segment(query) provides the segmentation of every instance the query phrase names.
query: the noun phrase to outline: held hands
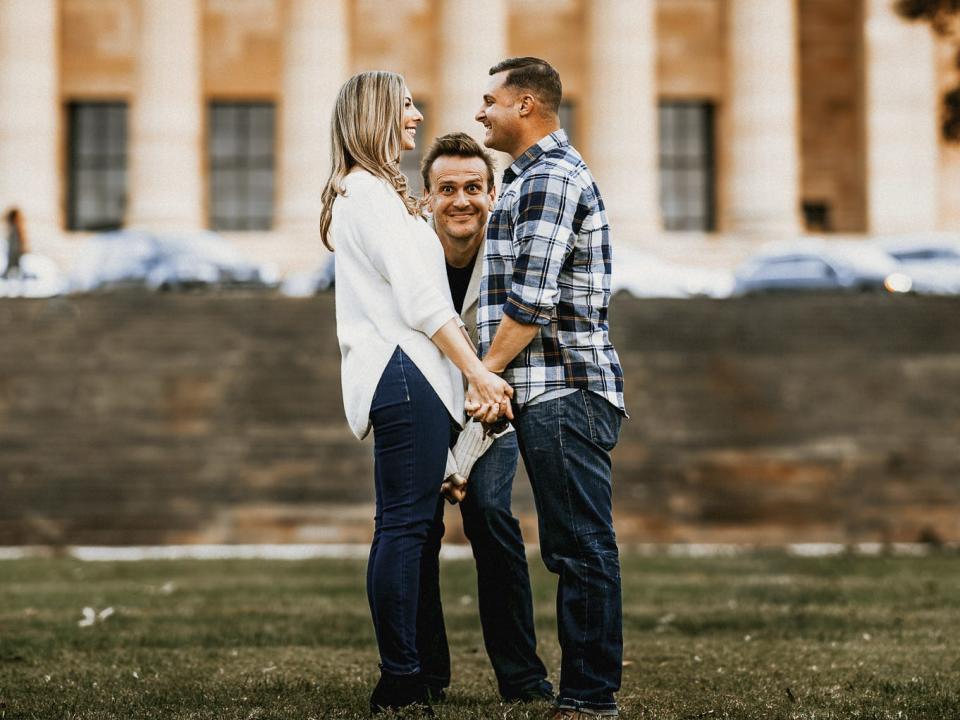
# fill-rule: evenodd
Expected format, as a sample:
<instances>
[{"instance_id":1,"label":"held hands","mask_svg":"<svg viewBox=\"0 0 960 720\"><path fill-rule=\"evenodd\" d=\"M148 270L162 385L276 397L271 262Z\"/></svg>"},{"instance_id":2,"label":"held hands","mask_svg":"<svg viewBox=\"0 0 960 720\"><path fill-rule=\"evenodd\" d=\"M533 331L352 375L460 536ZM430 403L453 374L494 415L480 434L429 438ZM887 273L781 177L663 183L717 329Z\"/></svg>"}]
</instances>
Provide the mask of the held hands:
<instances>
[{"instance_id":1,"label":"held hands","mask_svg":"<svg viewBox=\"0 0 960 720\"><path fill-rule=\"evenodd\" d=\"M454 473L441 484L441 493L449 504L456 504L463 501L466 496L466 492L467 480L458 473Z\"/></svg>"},{"instance_id":2,"label":"held hands","mask_svg":"<svg viewBox=\"0 0 960 720\"><path fill-rule=\"evenodd\" d=\"M472 417L490 425L502 416L513 419L512 407L510 401L514 394L513 388L499 376L485 368L474 376L470 377L466 395L465 410Z\"/></svg>"}]
</instances>

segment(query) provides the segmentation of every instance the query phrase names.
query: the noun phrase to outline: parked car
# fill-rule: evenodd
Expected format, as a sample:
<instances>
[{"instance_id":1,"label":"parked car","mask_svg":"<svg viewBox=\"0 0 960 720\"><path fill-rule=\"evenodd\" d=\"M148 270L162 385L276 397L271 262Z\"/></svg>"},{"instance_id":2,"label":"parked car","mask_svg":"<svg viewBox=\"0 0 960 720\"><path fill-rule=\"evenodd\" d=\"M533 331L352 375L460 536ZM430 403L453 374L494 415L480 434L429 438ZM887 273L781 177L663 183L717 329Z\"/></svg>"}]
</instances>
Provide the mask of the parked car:
<instances>
[{"instance_id":1,"label":"parked car","mask_svg":"<svg viewBox=\"0 0 960 720\"><path fill-rule=\"evenodd\" d=\"M6 253L2 252L0 260L0 297L15 297L36 298L53 297L64 293L68 286L67 277L52 259L40 254L29 252L24 254L20 260L20 272L9 277L3 277L6 266Z\"/></svg>"},{"instance_id":2,"label":"parked car","mask_svg":"<svg viewBox=\"0 0 960 720\"><path fill-rule=\"evenodd\" d=\"M893 236L880 239L877 244L901 265L902 270L913 278L913 292L928 294L960 294L960 234L939 233Z\"/></svg>"},{"instance_id":3,"label":"parked car","mask_svg":"<svg viewBox=\"0 0 960 720\"><path fill-rule=\"evenodd\" d=\"M152 289L172 289L202 286L271 286L277 283L277 272L272 268L249 261L232 243L211 231L156 233L134 230L122 230L98 235L90 239L72 273L70 286L75 291L83 292L125 285L142 286Z\"/></svg>"},{"instance_id":4,"label":"parked car","mask_svg":"<svg viewBox=\"0 0 960 720\"><path fill-rule=\"evenodd\" d=\"M616 248L614 258L611 283L611 293L625 292L636 297L652 298L727 297L732 293L734 282L733 275L729 271L673 264L649 254L626 248Z\"/></svg>"},{"instance_id":5,"label":"parked car","mask_svg":"<svg viewBox=\"0 0 960 720\"><path fill-rule=\"evenodd\" d=\"M875 291L897 293L910 292L912 285L911 277L905 273L897 262L879 248L866 242L847 241L827 242L811 240L770 244L739 266L735 273L734 295L768 292L819 291Z\"/></svg>"},{"instance_id":6,"label":"parked car","mask_svg":"<svg viewBox=\"0 0 960 720\"><path fill-rule=\"evenodd\" d=\"M281 294L290 297L308 297L331 289L335 283L335 255L329 255L313 272L304 272L294 273L285 278L280 288Z\"/></svg>"}]
</instances>

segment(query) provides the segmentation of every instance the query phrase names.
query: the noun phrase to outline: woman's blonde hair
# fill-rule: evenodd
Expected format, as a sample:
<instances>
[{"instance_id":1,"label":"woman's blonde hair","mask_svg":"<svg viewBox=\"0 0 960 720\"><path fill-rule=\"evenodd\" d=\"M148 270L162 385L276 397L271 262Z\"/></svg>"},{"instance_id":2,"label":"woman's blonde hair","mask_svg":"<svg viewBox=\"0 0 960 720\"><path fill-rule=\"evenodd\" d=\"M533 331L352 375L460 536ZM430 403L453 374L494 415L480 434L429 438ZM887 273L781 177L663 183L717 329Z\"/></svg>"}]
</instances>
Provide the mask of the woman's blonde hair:
<instances>
[{"instance_id":1,"label":"woman's blonde hair","mask_svg":"<svg viewBox=\"0 0 960 720\"><path fill-rule=\"evenodd\" d=\"M401 75L386 71L369 71L354 75L340 89L333 112L331 123L331 171L321 196L320 236L325 246L333 251L329 236L333 205L337 196L345 195L343 181L350 170L357 166L386 181L393 187L411 215L421 215L420 203L409 195L407 181L400 169L401 137L405 95L405 81Z\"/></svg>"}]
</instances>

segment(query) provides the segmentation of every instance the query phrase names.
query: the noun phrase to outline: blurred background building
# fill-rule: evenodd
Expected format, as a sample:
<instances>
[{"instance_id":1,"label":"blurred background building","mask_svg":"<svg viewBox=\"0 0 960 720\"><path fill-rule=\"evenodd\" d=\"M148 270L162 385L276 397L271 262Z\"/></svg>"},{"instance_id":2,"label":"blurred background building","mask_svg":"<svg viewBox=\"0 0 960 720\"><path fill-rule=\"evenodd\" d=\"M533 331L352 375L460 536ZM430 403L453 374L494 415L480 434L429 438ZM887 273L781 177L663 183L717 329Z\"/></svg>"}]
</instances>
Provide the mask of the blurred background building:
<instances>
[{"instance_id":1,"label":"blurred background building","mask_svg":"<svg viewBox=\"0 0 960 720\"><path fill-rule=\"evenodd\" d=\"M426 118L418 153L440 132L480 129L474 120L489 66L508 55L536 55L555 64L564 81L563 121L599 180L611 212L617 242L703 264L731 266L762 241L806 233L863 234L960 228L960 150L939 140L939 95L952 79L951 49L923 24L909 24L893 13L893 0L139 0L0 0L0 205L23 207L34 248L69 266L91 232L123 226L157 230L210 228L224 233L252 257L290 270L314 267L323 255L316 233L320 190L327 171L328 116L337 87L351 72L382 67L403 73ZM416 175L417 152L404 159L409 175Z\"/></svg>"}]
</instances>

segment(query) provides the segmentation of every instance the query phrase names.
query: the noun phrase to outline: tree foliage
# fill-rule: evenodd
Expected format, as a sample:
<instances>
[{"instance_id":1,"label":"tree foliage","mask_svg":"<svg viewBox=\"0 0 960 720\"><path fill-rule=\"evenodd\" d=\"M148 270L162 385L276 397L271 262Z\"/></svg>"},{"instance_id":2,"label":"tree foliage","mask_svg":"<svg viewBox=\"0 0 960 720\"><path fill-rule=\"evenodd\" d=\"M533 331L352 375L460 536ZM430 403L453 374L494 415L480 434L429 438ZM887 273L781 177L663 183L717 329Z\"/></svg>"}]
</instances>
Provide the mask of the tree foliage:
<instances>
[{"instance_id":1,"label":"tree foliage","mask_svg":"<svg viewBox=\"0 0 960 720\"><path fill-rule=\"evenodd\" d=\"M900 15L910 20L923 20L930 23L939 34L948 35L955 30L956 24L960 19L960 0L896 0L896 10Z\"/></svg>"},{"instance_id":2,"label":"tree foliage","mask_svg":"<svg viewBox=\"0 0 960 720\"><path fill-rule=\"evenodd\" d=\"M899 15L909 20L927 22L938 35L953 39L956 48L955 67L960 71L960 0L896 0L895 8ZM952 142L960 142L960 79L957 85L945 92L943 100L943 110L942 133L945 139Z\"/></svg>"}]
</instances>

